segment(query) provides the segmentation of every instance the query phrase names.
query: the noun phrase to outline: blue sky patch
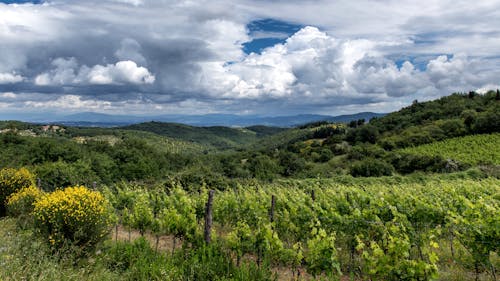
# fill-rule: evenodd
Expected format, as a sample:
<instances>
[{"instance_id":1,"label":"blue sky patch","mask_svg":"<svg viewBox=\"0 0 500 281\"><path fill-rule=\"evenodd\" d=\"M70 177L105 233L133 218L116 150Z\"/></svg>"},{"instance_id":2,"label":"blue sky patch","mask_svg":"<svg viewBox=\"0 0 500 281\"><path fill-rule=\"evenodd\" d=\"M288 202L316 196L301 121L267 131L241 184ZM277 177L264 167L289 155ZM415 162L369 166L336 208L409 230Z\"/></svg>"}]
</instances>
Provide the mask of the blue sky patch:
<instances>
[{"instance_id":1,"label":"blue sky patch","mask_svg":"<svg viewBox=\"0 0 500 281\"><path fill-rule=\"evenodd\" d=\"M251 52L260 54L263 49L279 44L284 43L286 39L305 26L273 19L263 19L250 22L247 26L248 31L252 41L243 44L243 48L244 52L248 54L253 53Z\"/></svg>"},{"instance_id":2,"label":"blue sky patch","mask_svg":"<svg viewBox=\"0 0 500 281\"><path fill-rule=\"evenodd\" d=\"M416 69L421 71L425 71L429 60L413 56L409 56L411 57L404 57L397 59L394 61L396 65L400 70L404 63L404 62L408 61L413 64Z\"/></svg>"}]
</instances>

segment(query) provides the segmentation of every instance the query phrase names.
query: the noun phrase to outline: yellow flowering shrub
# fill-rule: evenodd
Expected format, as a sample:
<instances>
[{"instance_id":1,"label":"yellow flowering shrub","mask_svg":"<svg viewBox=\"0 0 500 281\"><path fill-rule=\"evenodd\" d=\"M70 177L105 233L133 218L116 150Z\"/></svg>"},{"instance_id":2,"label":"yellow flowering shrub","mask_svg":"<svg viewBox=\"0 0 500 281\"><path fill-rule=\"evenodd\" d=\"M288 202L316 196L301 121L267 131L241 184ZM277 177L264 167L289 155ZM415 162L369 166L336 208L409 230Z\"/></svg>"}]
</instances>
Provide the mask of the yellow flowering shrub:
<instances>
[{"instance_id":1,"label":"yellow flowering shrub","mask_svg":"<svg viewBox=\"0 0 500 281\"><path fill-rule=\"evenodd\" d=\"M94 246L100 241L109 233L112 222L111 209L109 203L100 192L90 190L82 186L70 187L63 190L57 190L42 197L34 203L34 212L35 224L51 245L57 247L69 243L86 249Z\"/></svg>"},{"instance_id":2,"label":"yellow flowering shrub","mask_svg":"<svg viewBox=\"0 0 500 281\"><path fill-rule=\"evenodd\" d=\"M18 169L8 168L3 168L0 172L0 216L4 216L6 212L6 201L9 196L14 193L23 188L35 185L35 176L25 168Z\"/></svg>"},{"instance_id":3,"label":"yellow flowering shrub","mask_svg":"<svg viewBox=\"0 0 500 281\"><path fill-rule=\"evenodd\" d=\"M33 186L28 186L30 187L23 188L16 192L12 194L8 197L6 202L7 210L8 214L14 216L28 215L31 214L34 208L34 202L42 196L42 192L37 187Z\"/></svg>"}]
</instances>

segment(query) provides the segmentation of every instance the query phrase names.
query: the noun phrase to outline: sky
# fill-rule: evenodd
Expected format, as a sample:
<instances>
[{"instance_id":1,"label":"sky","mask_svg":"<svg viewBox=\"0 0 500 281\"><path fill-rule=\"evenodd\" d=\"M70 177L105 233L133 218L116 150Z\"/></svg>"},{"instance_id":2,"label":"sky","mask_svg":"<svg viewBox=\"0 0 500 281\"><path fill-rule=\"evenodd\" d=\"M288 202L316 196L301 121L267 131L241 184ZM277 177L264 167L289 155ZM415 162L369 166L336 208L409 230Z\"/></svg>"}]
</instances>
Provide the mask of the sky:
<instances>
[{"instance_id":1,"label":"sky","mask_svg":"<svg viewBox=\"0 0 500 281\"><path fill-rule=\"evenodd\" d=\"M386 112L398 110L416 100L422 101L435 99L455 92L478 91L500 88L500 1L428 0L189 0L77 0L19 1L0 1L0 116L37 116L46 113L68 114L79 112L144 115L229 113L273 116L301 114L341 115L365 111Z\"/></svg>"}]
</instances>

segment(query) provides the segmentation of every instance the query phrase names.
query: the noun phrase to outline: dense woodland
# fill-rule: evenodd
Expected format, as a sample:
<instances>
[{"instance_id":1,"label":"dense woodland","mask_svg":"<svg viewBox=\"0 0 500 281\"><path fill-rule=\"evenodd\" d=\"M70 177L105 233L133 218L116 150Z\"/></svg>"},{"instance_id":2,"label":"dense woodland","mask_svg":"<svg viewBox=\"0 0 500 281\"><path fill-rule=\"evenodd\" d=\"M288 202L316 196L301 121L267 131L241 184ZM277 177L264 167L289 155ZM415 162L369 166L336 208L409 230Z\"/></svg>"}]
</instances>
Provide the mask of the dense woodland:
<instances>
[{"instance_id":1,"label":"dense woodland","mask_svg":"<svg viewBox=\"0 0 500 281\"><path fill-rule=\"evenodd\" d=\"M244 128L202 127L153 122L117 128L86 128L4 121L0 124L0 215L9 215L0 220L0 280L83 280L349 280L497 280L500 264L500 94L498 90L484 94L458 93L433 101L423 102L414 101L410 106L378 118L340 123L321 121L290 128L256 126Z\"/></svg>"}]
</instances>

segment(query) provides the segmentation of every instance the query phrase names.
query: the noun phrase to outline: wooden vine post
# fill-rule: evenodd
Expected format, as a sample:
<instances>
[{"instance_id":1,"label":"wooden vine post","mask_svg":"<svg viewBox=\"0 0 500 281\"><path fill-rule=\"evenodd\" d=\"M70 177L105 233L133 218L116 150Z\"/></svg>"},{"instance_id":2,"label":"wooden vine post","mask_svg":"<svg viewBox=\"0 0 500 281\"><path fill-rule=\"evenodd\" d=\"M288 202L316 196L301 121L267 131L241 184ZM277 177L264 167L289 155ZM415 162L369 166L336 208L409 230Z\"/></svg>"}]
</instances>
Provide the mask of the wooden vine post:
<instances>
[{"instance_id":1,"label":"wooden vine post","mask_svg":"<svg viewBox=\"0 0 500 281\"><path fill-rule=\"evenodd\" d=\"M205 210L205 222L204 235L204 239L207 244L210 244L211 240L212 217L212 208L213 202L214 190L210 190L208 195L208 199Z\"/></svg>"},{"instance_id":2,"label":"wooden vine post","mask_svg":"<svg viewBox=\"0 0 500 281\"><path fill-rule=\"evenodd\" d=\"M275 195L272 195L271 200L271 207L269 213L269 219L272 224L274 221L274 215L275 209L276 199Z\"/></svg>"}]
</instances>

